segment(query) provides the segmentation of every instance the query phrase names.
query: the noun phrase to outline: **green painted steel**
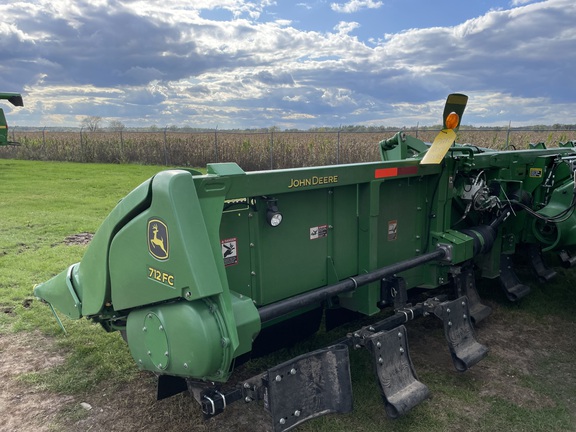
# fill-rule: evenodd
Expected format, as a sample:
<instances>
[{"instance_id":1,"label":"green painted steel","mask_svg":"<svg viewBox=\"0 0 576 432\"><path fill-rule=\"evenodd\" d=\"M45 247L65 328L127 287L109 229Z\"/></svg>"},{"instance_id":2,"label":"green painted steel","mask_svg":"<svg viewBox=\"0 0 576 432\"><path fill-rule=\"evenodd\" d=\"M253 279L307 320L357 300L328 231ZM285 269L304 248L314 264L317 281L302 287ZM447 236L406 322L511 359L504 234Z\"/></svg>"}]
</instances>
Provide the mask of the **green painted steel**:
<instances>
[{"instance_id":1,"label":"green painted steel","mask_svg":"<svg viewBox=\"0 0 576 432\"><path fill-rule=\"evenodd\" d=\"M8 126L4 112L2 108L0 108L0 145L15 144L9 141L8 134ZM23 107L23 101L22 96L18 93L0 93L0 100L4 99L9 101L13 105Z\"/></svg>"},{"instance_id":2,"label":"green painted steel","mask_svg":"<svg viewBox=\"0 0 576 432\"><path fill-rule=\"evenodd\" d=\"M419 164L430 145L401 132L379 144L383 161L368 163L245 173L236 163L210 164L205 175L185 170L164 170L129 193L110 214L95 235L81 262L35 288L35 294L72 318L88 317L110 330L125 330L131 353L139 367L159 373L213 381L227 381L237 358L252 351L262 329L258 308L291 299L399 262L407 262L439 248L446 250L446 257L398 273L407 288L433 289L447 285L464 266L476 265L482 277L499 278L501 255L514 253L528 243L549 250L571 251L576 244L576 222L573 174L576 164L573 143L548 149L543 146L523 151L498 151L454 144L440 164ZM317 306L375 315L389 303L380 281L343 292L320 304L307 305L266 322L266 331ZM456 110L461 117L466 100L454 98L444 117Z\"/></svg>"}]
</instances>

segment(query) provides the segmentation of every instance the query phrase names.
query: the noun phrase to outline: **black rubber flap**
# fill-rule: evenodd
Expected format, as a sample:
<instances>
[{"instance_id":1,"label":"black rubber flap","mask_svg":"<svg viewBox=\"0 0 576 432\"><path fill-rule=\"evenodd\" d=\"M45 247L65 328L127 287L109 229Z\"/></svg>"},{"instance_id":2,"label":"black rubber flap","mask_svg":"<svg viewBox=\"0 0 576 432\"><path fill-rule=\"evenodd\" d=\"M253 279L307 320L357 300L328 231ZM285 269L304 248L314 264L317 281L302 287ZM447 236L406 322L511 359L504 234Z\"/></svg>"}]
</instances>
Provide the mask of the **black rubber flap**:
<instances>
[{"instance_id":1,"label":"black rubber flap","mask_svg":"<svg viewBox=\"0 0 576 432\"><path fill-rule=\"evenodd\" d=\"M307 420L331 413L344 413L352 411L352 390L350 372L348 349L347 345L335 345L327 348L311 352L288 361L268 370L268 402L275 432L287 431Z\"/></svg>"},{"instance_id":2,"label":"black rubber flap","mask_svg":"<svg viewBox=\"0 0 576 432\"><path fill-rule=\"evenodd\" d=\"M368 337L368 347L373 355L376 373L380 383L381 393L384 400L387 415L392 418L402 415L430 396L427 386L418 381L409 353L406 329L403 325L392 330L376 333Z\"/></svg>"},{"instance_id":3,"label":"black rubber flap","mask_svg":"<svg viewBox=\"0 0 576 432\"><path fill-rule=\"evenodd\" d=\"M454 365L457 370L462 372L477 363L487 355L488 351L487 347L477 342L470 318L468 306L468 300L464 295L456 300L445 302L439 305L435 312L438 317L443 320L445 335L450 351Z\"/></svg>"},{"instance_id":4,"label":"black rubber flap","mask_svg":"<svg viewBox=\"0 0 576 432\"><path fill-rule=\"evenodd\" d=\"M506 295L510 301L515 302L526 296L530 291L530 287L523 285L513 270L512 257L511 255L502 254L500 262L500 284Z\"/></svg>"}]
</instances>

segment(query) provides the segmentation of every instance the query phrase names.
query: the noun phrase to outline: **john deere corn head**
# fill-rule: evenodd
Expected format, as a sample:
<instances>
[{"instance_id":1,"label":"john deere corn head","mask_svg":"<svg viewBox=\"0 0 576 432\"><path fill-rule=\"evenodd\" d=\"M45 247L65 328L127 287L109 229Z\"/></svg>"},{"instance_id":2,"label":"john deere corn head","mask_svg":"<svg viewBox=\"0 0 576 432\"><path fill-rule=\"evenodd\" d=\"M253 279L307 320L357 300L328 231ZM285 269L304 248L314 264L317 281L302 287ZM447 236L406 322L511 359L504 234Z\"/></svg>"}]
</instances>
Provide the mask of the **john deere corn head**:
<instances>
[{"instance_id":1,"label":"john deere corn head","mask_svg":"<svg viewBox=\"0 0 576 432\"><path fill-rule=\"evenodd\" d=\"M73 320L84 316L102 325L106 331L121 331L139 368L157 373L159 399L190 389L206 417L217 415L232 403L260 401L268 411L275 431L284 431L318 415L352 410L349 349L366 349L372 358L387 416L400 417L429 396L428 386L419 381L410 358L405 323L427 314L443 322L449 352L458 371L465 371L487 356L487 348L475 339L473 324L485 319L492 310L481 302L474 283L477 277L493 279L513 302L527 295L530 289L515 276L511 256L525 250L538 276L546 281L556 274L543 263L542 251L558 251L567 267L576 261L570 252L576 242L575 188L573 179L576 157L572 141L548 150L542 144L528 150L497 151L453 143L468 98L462 94L449 95L444 112L444 127L431 146L401 132L380 143L382 162L246 173L235 163L210 164L206 175L183 169L163 171L139 186L117 205L96 233L81 262L35 288L35 294ZM369 326L358 328L333 344L289 360L248 379L236 379L232 369L245 360L316 332L322 319L327 329L338 326L350 316L378 315ZM411 300L414 292L429 292L427 299Z\"/></svg>"},{"instance_id":2,"label":"john deere corn head","mask_svg":"<svg viewBox=\"0 0 576 432\"><path fill-rule=\"evenodd\" d=\"M0 107L0 146L5 145L13 144L17 144L17 143L9 141L8 136L8 127L4 113L3 109ZM23 100L20 94L16 93L0 93L0 99L4 99L9 101L13 105L23 107Z\"/></svg>"}]
</instances>

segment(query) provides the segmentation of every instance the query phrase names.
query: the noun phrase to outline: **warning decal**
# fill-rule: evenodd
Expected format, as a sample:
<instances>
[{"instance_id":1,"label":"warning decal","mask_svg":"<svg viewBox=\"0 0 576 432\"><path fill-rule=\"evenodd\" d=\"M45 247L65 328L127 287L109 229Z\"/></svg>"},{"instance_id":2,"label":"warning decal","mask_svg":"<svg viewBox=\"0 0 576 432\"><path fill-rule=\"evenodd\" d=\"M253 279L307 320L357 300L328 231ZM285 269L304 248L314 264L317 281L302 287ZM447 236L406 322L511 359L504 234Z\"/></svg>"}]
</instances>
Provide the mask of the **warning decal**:
<instances>
[{"instance_id":1,"label":"warning decal","mask_svg":"<svg viewBox=\"0 0 576 432\"><path fill-rule=\"evenodd\" d=\"M237 238L231 238L229 239L221 240L222 253L225 266L229 266L238 264L237 243Z\"/></svg>"},{"instance_id":2,"label":"warning decal","mask_svg":"<svg viewBox=\"0 0 576 432\"><path fill-rule=\"evenodd\" d=\"M328 225L320 225L322 226L311 227L310 230L310 240L312 240L327 237L328 233Z\"/></svg>"},{"instance_id":3,"label":"warning decal","mask_svg":"<svg viewBox=\"0 0 576 432\"><path fill-rule=\"evenodd\" d=\"M397 220L392 220L388 222L388 241L395 241L397 238L397 232L398 224Z\"/></svg>"}]
</instances>

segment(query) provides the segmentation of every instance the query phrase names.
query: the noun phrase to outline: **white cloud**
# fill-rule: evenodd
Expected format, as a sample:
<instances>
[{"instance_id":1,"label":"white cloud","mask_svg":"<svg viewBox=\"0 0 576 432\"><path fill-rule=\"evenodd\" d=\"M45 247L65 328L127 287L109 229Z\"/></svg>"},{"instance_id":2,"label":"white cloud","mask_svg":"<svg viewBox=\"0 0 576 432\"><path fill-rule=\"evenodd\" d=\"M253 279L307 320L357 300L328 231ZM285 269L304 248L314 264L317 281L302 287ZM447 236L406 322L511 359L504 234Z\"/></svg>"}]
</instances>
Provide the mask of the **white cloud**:
<instances>
[{"instance_id":1,"label":"white cloud","mask_svg":"<svg viewBox=\"0 0 576 432\"><path fill-rule=\"evenodd\" d=\"M43 124L52 119L77 125L77 116L92 115L119 118L129 126L141 123L172 124L230 127L265 127L289 119L303 127L336 123L401 122L437 124L439 108L446 94L458 90L475 96L480 104L466 111L466 124L529 119L542 124L556 107L560 115L552 123L574 123L576 79L572 69L576 62L576 6L572 0L548 0L506 10L495 10L454 26L410 30L385 35L377 30L368 44L353 35L363 22L338 22L328 31L298 29L298 21L274 15L273 20L260 19L273 1L174 1L168 6L149 1L87 3L57 0L45 1L21 0L0 5L0 13L5 18L0 26L0 58L9 60L0 63L0 87L8 91L25 91L25 109L13 112L15 123ZM354 1L336 4L339 8L380 7L382 2ZM207 19L201 12L220 8L230 12L227 19ZM326 14L330 5L323 3Z\"/></svg>"},{"instance_id":2,"label":"white cloud","mask_svg":"<svg viewBox=\"0 0 576 432\"><path fill-rule=\"evenodd\" d=\"M360 26L359 23L355 22L346 22L340 21L334 28L334 29L337 33L342 35L350 33L352 31Z\"/></svg>"},{"instance_id":3,"label":"white cloud","mask_svg":"<svg viewBox=\"0 0 576 432\"><path fill-rule=\"evenodd\" d=\"M378 9L383 5L383 1L365 0L350 0L346 3L331 3L330 7L333 11L341 13L353 13L363 9Z\"/></svg>"}]
</instances>

